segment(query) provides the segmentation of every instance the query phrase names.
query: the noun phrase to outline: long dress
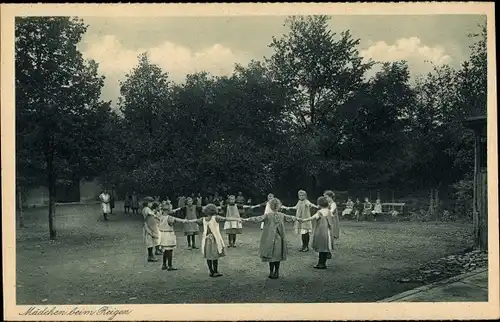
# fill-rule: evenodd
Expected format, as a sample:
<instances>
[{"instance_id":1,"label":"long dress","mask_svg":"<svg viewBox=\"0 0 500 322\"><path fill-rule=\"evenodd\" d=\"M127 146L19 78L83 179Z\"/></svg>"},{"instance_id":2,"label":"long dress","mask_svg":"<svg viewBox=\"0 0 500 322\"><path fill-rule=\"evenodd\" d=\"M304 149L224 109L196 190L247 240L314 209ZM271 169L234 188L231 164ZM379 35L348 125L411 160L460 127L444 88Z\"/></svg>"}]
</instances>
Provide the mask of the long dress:
<instances>
[{"instance_id":1,"label":"long dress","mask_svg":"<svg viewBox=\"0 0 500 322\"><path fill-rule=\"evenodd\" d=\"M226 221L224 224L224 229L227 235L228 234L241 234L242 232L242 223L238 221ZM225 208L226 218L240 218L240 214L237 205L227 205Z\"/></svg>"},{"instance_id":2,"label":"long dress","mask_svg":"<svg viewBox=\"0 0 500 322\"><path fill-rule=\"evenodd\" d=\"M100 193L102 194L98 197L101 201L101 206L103 214L109 214L111 209L110 206L110 195L107 193Z\"/></svg>"},{"instance_id":3,"label":"long dress","mask_svg":"<svg viewBox=\"0 0 500 322\"><path fill-rule=\"evenodd\" d=\"M135 210L137 210L139 207L139 203L137 195L133 194L131 198L131 208Z\"/></svg>"},{"instance_id":4,"label":"long dress","mask_svg":"<svg viewBox=\"0 0 500 322\"><path fill-rule=\"evenodd\" d=\"M262 206L266 205L265 206L264 214L272 213L272 210L271 210L269 202L264 203L260 204ZM266 222L262 221L260 226L261 230L264 229L265 223Z\"/></svg>"},{"instance_id":5,"label":"long dress","mask_svg":"<svg viewBox=\"0 0 500 322\"><path fill-rule=\"evenodd\" d=\"M147 248L158 246L160 243L160 237L157 217L153 211L148 207L143 208L144 226L144 239L146 247Z\"/></svg>"},{"instance_id":6,"label":"long dress","mask_svg":"<svg viewBox=\"0 0 500 322\"><path fill-rule=\"evenodd\" d=\"M299 200L296 205L296 217L302 219L306 219L310 217L311 217L311 211L312 203L308 200ZM310 221L301 223L297 220L294 225L294 226L296 233L301 235L304 234L311 233L312 231L312 224Z\"/></svg>"},{"instance_id":7,"label":"long dress","mask_svg":"<svg viewBox=\"0 0 500 322\"><path fill-rule=\"evenodd\" d=\"M290 216L279 212L271 212L260 216L249 218L248 221L257 222L264 222L265 224L261 237L259 250L261 259L264 262L273 262L286 261L288 250L285 231L284 222L292 222L298 219L294 216Z\"/></svg>"},{"instance_id":8,"label":"long dress","mask_svg":"<svg viewBox=\"0 0 500 322\"><path fill-rule=\"evenodd\" d=\"M190 205L186 205L182 210L183 212L183 217L187 220L198 219L198 211L202 208L195 205L188 206ZM199 233L199 227L197 223L184 223L184 235L189 236L194 235L198 235Z\"/></svg>"},{"instance_id":9,"label":"long dress","mask_svg":"<svg viewBox=\"0 0 500 322\"><path fill-rule=\"evenodd\" d=\"M314 223L313 244L312 242L313 249L317 252L324 252L331 253L334 248L334 239L339 237L339 229L338 224L336 224L330 210L328 209L320 209L316 214L312 216Z\"/></svg>"},{"instance_id":10,"label":"long dress","mask_svg":"<svg viewBox=\"0 0 500 322\"><path fill-rule=\"evenodd\" d=\"M224 219L226 218L216 215L212 216L198 219L197 224L203 224L203 231L201 239L201 250L203 255L205 259L210 260L217 260L221 257L225 256L225 244L220 232L220 227L219 223L226 220Z\"/></svg>"}]
</instances>

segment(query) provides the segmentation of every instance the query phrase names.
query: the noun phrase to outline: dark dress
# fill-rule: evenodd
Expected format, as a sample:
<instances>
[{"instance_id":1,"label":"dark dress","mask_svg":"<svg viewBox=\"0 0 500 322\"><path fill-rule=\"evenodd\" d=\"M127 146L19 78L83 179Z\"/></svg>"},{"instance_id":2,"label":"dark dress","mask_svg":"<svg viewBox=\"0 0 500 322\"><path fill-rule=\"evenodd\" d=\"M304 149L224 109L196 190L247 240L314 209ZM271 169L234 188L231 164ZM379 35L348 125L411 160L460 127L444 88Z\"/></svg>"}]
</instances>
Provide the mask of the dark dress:
<instances>
[{"instance_id":1,"label":"dark dress","mask_svg":"<svg viewBox=\"0 0 500 322\"><path fill-rule=\"evenodd\" d=\"M255 217L250 218L247 220L254 222L265 222L264 228L260 240L260 256L263 262L277 262L286 260L288 251L285 230L284 223L285 221L290 222L296 221L296 217L283 214L284 213L274 212Z\"/></svg>"}]
</instances>

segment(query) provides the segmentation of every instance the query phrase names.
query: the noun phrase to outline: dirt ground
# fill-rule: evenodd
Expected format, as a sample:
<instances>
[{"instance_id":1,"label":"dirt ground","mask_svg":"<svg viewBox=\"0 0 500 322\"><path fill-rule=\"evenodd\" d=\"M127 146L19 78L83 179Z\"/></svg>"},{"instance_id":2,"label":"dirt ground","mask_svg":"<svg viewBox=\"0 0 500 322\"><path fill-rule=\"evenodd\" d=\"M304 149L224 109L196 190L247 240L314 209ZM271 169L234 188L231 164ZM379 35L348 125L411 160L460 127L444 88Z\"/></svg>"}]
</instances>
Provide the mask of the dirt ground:
<instances>
[{"instance_id":1,"label":"dirt ground","mask_svg":"<svg viewBox=\"0 0 500 322\"><path fill-rule=\"evenodd\" d=\"M461 251L469 246L471 225L451 223L366 222L342 221L343 231L327 270L316 270L311 267L317 263L317 253L299 253L300 238L293 233L292 224L288 224L289 258L281 264L281 275L279 280L268 280L268 265L258 258L260 230L257 224L245 223L243 234L238 236L237 247L228 249L227 256L220 260L219 269L225 276L211 279L200 250L189 250L180 224L178 228L178 246L174 253L174 264L179 271L161 271L161 263L148 263L142 237L142 220L141 216L125 215L119 205L109 221L103 221L99 205L70 205L58 206L56 216L58 240L54 242L48 241L47 207L25 210L25 228L17 230L16 257L17 301L18 305L37 304L118 304L195 303L344 302L373 302L413 288L417 284L396 282L399 277L406 275L428 261Z\"/></svg>"}]
</instances>

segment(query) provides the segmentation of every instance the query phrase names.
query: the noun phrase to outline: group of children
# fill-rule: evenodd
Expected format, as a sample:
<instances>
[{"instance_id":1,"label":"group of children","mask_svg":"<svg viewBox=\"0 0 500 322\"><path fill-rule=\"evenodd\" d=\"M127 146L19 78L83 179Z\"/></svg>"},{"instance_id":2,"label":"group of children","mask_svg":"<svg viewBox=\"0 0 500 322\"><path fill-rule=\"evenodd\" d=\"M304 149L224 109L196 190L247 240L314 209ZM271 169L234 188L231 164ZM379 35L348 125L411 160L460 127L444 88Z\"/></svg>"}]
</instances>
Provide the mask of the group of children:
<instances>
[{"instance_id":1,"label":"group of children","mask_svg":"<svg viewBox=\"0 0 500 322\"><path fill-rule=\"evenodd\" d=\"M348 200L346 203L346 207L342 213L342 217L351 216L354 210L354 217L358 221L368 218L368 216L372 216L374 221L376 221L378 215L382 214L382 207L381 200L377 198L374 206L369 200L369 198L365 198L365 202L363 203L360 202L359 198L357 198L355 204L350 197Z\"/></svg>"},{"instance_id":2,"label":"group of children","mask_svg":"<svg viewBox=\"0 0 500 322\"><path fill-rule=\"evenodd\" d=\"M269 193L267 203L252 205L243 205L237 202L237 197L233 195L228 197L227 204L218 206L212 202L203 207L192 198L186 198L185 203L174 209L169 201L158 203L152 198L145 198L142 212L144 219L144 239L148 254L148 262L158 262L154 255L163 255L162 269L170 271L177 269L172 266L173 250L177 247L174 226L176 222L184 224L184 235L187 235L188 249L197 249L195 236L199 235L199 227L202 226L201 243L201 251L206 261L211 277L217 277L222 276L218 268L218 260L225 255L226 245L220 231L219 223L224 222L224 230L228 236L228 248L236 246L236 236L242 233L242 222L248 222L261 223L260 256L263 262L268 262L270 271L269 278L274 279L279 277L280 262L286 260L288 251L284 222L294 222L294 228L297 234L301 236L302 244L301 252L309 251L310 234L313 234L312 243L313 250L319 253L316 269L326 269L327 259L331 258L335 239L339 238L339 218L333 191L325 191L324 195L318 198L316 205L309 201L305 191L301 190L298 193L298 201L295 206L289 207L282 205L281 201ZM254 209L265 205L264 214L260 216L241 218L240 209ZM280 212L281 209L289 210L296 210L296 216L291 216ZM315 214L311 215L312 208L317 210ZM197 218L199 213L203 214L202 218Z\"/></svg>"}]
</instances>

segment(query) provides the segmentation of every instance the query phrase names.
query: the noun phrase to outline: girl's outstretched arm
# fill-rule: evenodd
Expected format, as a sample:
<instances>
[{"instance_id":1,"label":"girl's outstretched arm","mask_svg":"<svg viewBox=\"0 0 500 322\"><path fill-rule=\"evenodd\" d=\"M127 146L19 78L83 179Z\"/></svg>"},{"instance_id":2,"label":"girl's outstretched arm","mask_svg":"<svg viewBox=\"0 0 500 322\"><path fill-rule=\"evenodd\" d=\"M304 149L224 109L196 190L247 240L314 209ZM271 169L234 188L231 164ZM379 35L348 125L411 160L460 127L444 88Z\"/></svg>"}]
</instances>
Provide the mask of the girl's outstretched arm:
<instances>
[{"instance_id":1,"label":"girl's outstretched arm","mask_svg":"<svg viewBox=\"0 0 500 322\"><path fill-rule=\"evenodd\" d=\"M174 209L173 208L172 213L174 213L182 209L184 207L179 207Z\"/></svg>"},{"instance_id":2,"label":"girl's outstretched arm","mask_svg":"<svg viewBox=\"0 0 500 322\"><path fill-rule=\"evenodd\" d=\"M288 222L294 222L298 220L299 219L295 216L294 216L283 214L284 216L284 220Z\"/></svg>"},{"instance_id":3,"label":"girl's outstretched arm","mask_svg":"<svg viewBox=\"0 0 500 322\"><path fill-rule=\"evenodd\" d=\"M221 221L240 221L241 223L242 219L243 218L237 218L225 217L218 215L217 214L216 219L218 222Z\"/></svg>"},{"instance_id":4,"label":"girl's outstretched arm","mask_svg":"<svg viewBox=\"0 0 500 322\"><path fill-rule=\"evenodd\" d=\"M302 219L298 219L300 223L301 222L306 222L311 221L315 219L318 219L319 218L319 214L317 212L316 214L310 217Z\"/></svg>"},{"instance_id":5,"label":"girl's outstretched arm","mask_svg":"<svg viewBox=\"0 0 500 322\"><path fill-rule=\"evenodd\" d=\"M264 221L266 217L266 214L262 215L253 217L245 218L242 219L243 222L247 222L248 221L258 223Z\"/></svg>"}]
</instances>

